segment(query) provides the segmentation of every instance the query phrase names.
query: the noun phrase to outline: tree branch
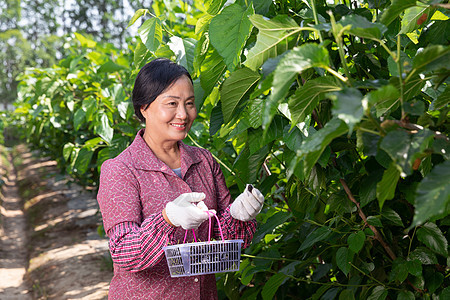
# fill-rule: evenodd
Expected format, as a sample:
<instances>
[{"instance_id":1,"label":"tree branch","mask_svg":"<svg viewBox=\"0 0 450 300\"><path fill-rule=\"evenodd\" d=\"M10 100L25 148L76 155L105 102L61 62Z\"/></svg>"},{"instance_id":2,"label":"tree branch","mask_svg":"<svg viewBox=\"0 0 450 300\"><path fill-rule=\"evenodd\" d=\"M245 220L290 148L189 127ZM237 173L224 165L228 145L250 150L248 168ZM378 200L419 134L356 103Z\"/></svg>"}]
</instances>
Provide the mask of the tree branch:
<instances>
[{"instance_id":1,"label":"tree branch","mask_svg":"<svg viewBox=\"0 0 450 300\"><path fill-rule=\"evenodd\" d=\"M359 203L357 202L344 179L340 179L340 181L347 195L352 202L357 206L359 215L364 222L366 226L367 226L371 229L374 234L375 238L383 247L391 259L394 260L396 259L396 256L392 250L383 239L381 235L377 229L372 225L371 225L367 222L367 218L361 209Z\"/></svg>"}]
</instances>

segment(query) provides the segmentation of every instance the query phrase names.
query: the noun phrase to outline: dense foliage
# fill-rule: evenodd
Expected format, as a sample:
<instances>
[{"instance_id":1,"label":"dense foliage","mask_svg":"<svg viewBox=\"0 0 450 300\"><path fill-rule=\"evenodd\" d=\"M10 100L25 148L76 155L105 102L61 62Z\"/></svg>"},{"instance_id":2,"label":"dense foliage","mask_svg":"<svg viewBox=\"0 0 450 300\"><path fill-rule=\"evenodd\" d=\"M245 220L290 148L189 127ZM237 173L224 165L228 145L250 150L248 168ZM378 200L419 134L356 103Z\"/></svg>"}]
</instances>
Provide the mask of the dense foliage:
<instances>
[{"instance_id":1,"label":"dense foliage","mask_svg":"<svg viewBox=\"0 0 450 300\"><path fill-rule=\"evenodd\" d=\"M227 1L187 1L155 1L151 7L138 10L131 21L144 20L138 31L139 35L129 46L130 51L121 51L78 34L71 49L72 53L52 68L27 70L21 77L16 121L26 124L29 142L54 156L63 168L86 184L96 185L100 163L119 153L130 143L139 126L133 115L129 94L138 69L154 57L170 57L186 67L192 73L199 116L186 142L210 149L222 164L231 192L235 195L248 183L254 183L266 196L267 204L258 218L259 226L252 245L242 256L241 272L217 276L221 297L249 299L291 298L296 299L432 299L448 299L450 294L450 260L448 256L450 214L449 110L450 38L448 5L438 0L413 1L407 0L350 2L337 4L321 1Z\"/></svg>"}]
</instances>

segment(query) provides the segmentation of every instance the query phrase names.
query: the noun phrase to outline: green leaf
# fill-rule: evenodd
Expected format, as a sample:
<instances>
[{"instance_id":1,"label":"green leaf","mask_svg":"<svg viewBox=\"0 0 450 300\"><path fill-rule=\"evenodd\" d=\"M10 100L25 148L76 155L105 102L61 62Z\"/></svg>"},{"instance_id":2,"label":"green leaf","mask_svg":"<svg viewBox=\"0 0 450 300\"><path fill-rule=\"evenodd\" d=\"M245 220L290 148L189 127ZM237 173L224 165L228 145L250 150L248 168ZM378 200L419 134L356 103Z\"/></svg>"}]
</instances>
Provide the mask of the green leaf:
<instances>
[{"instance_id":1,"label":"green leaf","mask_svg":"<svg viewBox=\"0 0 450 300\"><path fill-rule=\"evenodd\" d=\"M382 38L384 33L387 29L384 25L380 23L376 23L368 21L365 17L359 15L353 14L351 15L345 16L337 23L342 25L342 28L346 26L351 25L350 29L347 29L346 32L350 33L350 34L364 38L379 40Z\"/></svg>"},{"instance_id":2,"label":"green leaf","mask_svg":"<svg viewBox=\"0 0 450 300\"><path fill-rule=\"evenodd\" d=\"M274 275L266 282L265 283L263 288L261 294L264 300L272 300L275 294L278 289L288 278L285 274L281 273L278 273Z\"/></svg>"},{"instance_id":3,"label":"green leaf","mask_svg":"<svg viewBox=\"0 0 450 300\"><path fill-rule=\"evenodd\" d=\"M316 132L305 139L300 148L297 152L297 165L300 161L304 161L303 170L305 174L309 174L311 170L325 149L331 142L335 138L341 136L347 132L347 127L344 122L338 119L332 119L321 129Z\"/></svg>"},{"instance_id":4,"label":"green leaf","mask_svg":"<svg viewBox=\"0 0 450 300\"><path fill-rule=\"evenodd\" d=\"M438 262L436 256L433 252L426 248L422 247L417 247L416 249L409 254L408 258L411 260L419 260L422 264L427 265L437 264Z\"/></svg>"},{"instance_id":5,"label":"green leaf","mask_svg":"<svg viewBox=\"0 0 450 300\"><path fill-rule=\"evenodd\" d=\"M249 69L244 67L235 71L226 79L222 85L221 92L220 92L222 104L222 108L224 120L227 124L231 119L239 103L244 96L255 83L259 81L260 77L259 73L253 71Z\"/></svg>"},{"instance_id":6,"label":"green leaf","mask_svg":"<svg viewBox=\"0 0 450 300\"><path fill-rule=\"evenodd\" d=\"M355 299L354 292L353 290L347 289L341 292L339 296L339 300L353 300Z\"/></svg>"},{"instance_id":7,"label":"green leaf","mask_svg":"<svg viewBox=\"0 0 450 300\"><path fill-rule=\"evenodd\" d=\"M406 291L402 290L401 292L400 290L397 296L397 300L415 300L415 298L414 293L413 293L410 291Z\"/></svg>"},{"instance_id":8,"label":"green leaf","mask_svg":"<svg viewBox=\"0 0 450 300\"><path fill-rule=\"evenodd\" d=\"M365 238L366 237L363 231L358 231L357 233L353 233L348 236L347 241L350 250L355 253L358 253L362 248L364 246Z\"/></svg>"},{"instance_id":9,"label":"green leaf","mask_svg":"<svg viewBox=\"0 0 450 300\"><path fill-rule=\"evenodd\" d=\"M294 20L287 16L283 15L278 15L271 20L267 20L261 15L254 14L256 15L250 16L250 20L254 26L258 28L259 32L257 36L257 40L255 46L250 49L246 57L245 65L251 69L255 70L261 66L268 58L272 58L277 56L284 52L288 49L288 42L287 38L294 33L299 31L301 29Z\"/></svg>"},{"instance_id":10,"label":"green leaf","mask_svg":"<svg viewBox=\"0 0 450 300\"><path fill-rule=\"evenodd\" d=\"M430 45L419 52L414 56L413 63L413 69L411 73L418 72L430 72L439 69L444 68L448 69L448 61L450 61L450 46L434 45Z\"/></svg>"},{"instance_id":11,"label":"green leaf","mask_svg":"<svg viewBox=\"0 0 450 300\"><path fill-rule=\"evenodd\" d=\"M406 279L408 275L408 271L407 267L406 262L402 257L398 257L398 258L394 260L392 265L392 269L389 275L389 280L392 281L398 281L396 282L401 283Z\"/></svg>"},{"instance_id":12,"label":"green leaf","mask_svg":"<svg viewBox=\"0 0 450 300\"><path fill-rule=\"evenodd\" d=\"M450 160L447 160L442 163L434 167L430 173L420 182L416 193L417 195L415 201L415 215L411 227L419 225L430 219L445 216L449 214L448 208L450 201L450 186L448 183L448 178L450 178Z\"/></svg>"},{"instance_id":13,"label":"green leaf","mask_svg":"<svg viewBox=\"0 0 450 300\"><path fill-rule=\"evenodd\" d=\"M447 85L447 86L443 92L437 98L437 99L432 102L429 108L429 109L433 111L441 109L448 105L450 102L450 85Z\"/></svg>"},{"instance_id":14,"label":"green leaf","mask_svg":"<svg viewBox=\"0 0 450 300\"><path fill-rule=\"evenodd\" d=\"M218 52L214 48L210 47L203 62L201 66L200 73L201 71L200 78L201 85L206 95L210 93L220 78L226 70L226 66L222 58Z\"/></svg>"},{"instance_id":15,"label":"green leaf","mask_svg":"<svg viewBox=\"0 0 450 300\"><path fill-rule=\"evenodd\" d=\"M389 221L389 223L394 225L397 226L403 227L404 226L402 220L400 216L397 212L390 208L385 208L387 207L383 208L381 215L382 217L383 218Z\"/></svg>"},{"instance_id":16,"label":"green leaf","mask_svg":"<svg viewBox=\"0 0 450 300\"><path fill-rule=\"evenodd\" d=\"M151 55L149 50L147 48L141 41L138 37L137 39L137 43L136 48L134 52L134 66L135 64L136 68L140 68L142 63L147 61L146 60L147 56Z\"/></svg>"},{"instance_id":17,"label":"green leaf","mask_svg":"<svg viewBox=\"0 0 450 300\"><path fill-rule=\"evenodd\" d=\"M279 211L267 219L267 221L263 224L258 226L257 230L254 235L253 240L254 243L259 243L262 238L268 233L272 233L275 228L281 224L285 222L291 217L291 213Z\"/></svg>"},{"instance_id":18,"label":"green leaf","mask_svg":"<svg viewBox=\"0 0 450 300\"><path fill-rule=\"evenodd\" d=\"M388 293L388 289L387 291L383 286L378 286L374 288L371 295L366 299L369 300L383 300L387 297Z\"/></svg>"},{"instance_id":19,"label":"green leaf","mask_svg":"<svg viewBox=\"0 0 450 300\"><path fill-rule=\"evenodd\" d=\"M86 115L85 111L81 108L80 108L75 112L73 122L74 130L77 131L80 129L81 125L83 125L84 121L85 121Z\"/></svg>"},{"instance_id":20,"label":"green leaf","mask_svg":"<svg viewBox=\"0 0 450 300\"><path fill-rule=\"evenodd\" d=\"M350 251L347 247L342 247L337 250L336 255L336 260L337 266L341 269L343 273L347 276L351 268L350 262L352 262L354 254L354 252Z\"/></svg>"},{"instance_id":21,"label":"green leaf","mask_svg":"<svg viewBox=\"0 0 450 300\"><path fill-rule=\"evenodd\" d=\"M381 181L377 183L377 196L379 204L380 209L382 209L384 204L385 200L390 200L394 197L397 184L400 177L400 173L395 164L393 162L386 171L385 170Z\"/></svg>"},{"instance_id":22,"label":"green leaf","mask_svg":"<svg viewBox=\"0 0 450 300\"><path fill-rule=\"evenodd\" d=\"M448 257L448 244L447 240L437 225L433 223L429 222L420 227L417 231L417 236L418 240L425 244L429 248L435 252L445 257Z\"/></svg>"},{"instance_id":23,"label":"green leaf","mask_svg":"<svg viewBox=\"0 0 450 300\"><path fill-rule=\"evenodd\" d=\"M143 43L149 51L154 52L157 50L162 41L162 35L161 20L158 18L154 17L147 20L138 28L138 33Z\"/></svg>"},{"instance_id":24,"label":"green leaf","mask_svg":"<svg viewBox=\"0 0 450 300\"><path fill-rule=\"evenodd\" d=\"M97 71L97 73L110 73L115 72L126 69L126 68L115 63L111 61L108 61L102 65Z\"/></svg>"},{"instance_id":25,"label":"green leaf","mask_svg":"<svg viewBox=\"0 0 450 300\"><path fill-rule=\"evenodd\" d=\"M209 33L210 41L214 47L224 59L227 66L228 70L232 71L239 65L241 52L252 30L253 26L250 21L249 17L254 14L253 6L251 4L246 10L238 4L231 4L223 9L220 14L216 15L211 21L209 27Z\"/></svg>"},{"instance_id":26,"label":"green leaf","mask_svg":"<svg viewBox=\"0 0 450 300\"><path fill-rule=\"evenodd\" d=\"M384 138L380 144L380 148L386 151L392 159L401 169L404 174L408 175L412 173L412 166L415 159L424 151L425 151L433 137L433 133L427 129L422 130L415 134L411 134L406 131L401 129L397 129L389 132Z\"/></svg>"},{"instance_id":27,"label":"green leaf","mask_svg":"<svg viewBox=\"0 0 450 300\"><path fill-rule=\"evenodd\" d=\"M367 221L369 225L372 225L376 227L383 227L383 226L379 218L379 216L369 216L368 218L367 216ZM368 234L367 231L366 234Z\"/></svg>"},{"instance_id":28,"label":"green leaf","mask_svg":"<svg viewBox=\"0 0 450 300\"><path fill-rule=\"evenodd\" d=\"M370 106L365 109L369 110L372 105L375 105L377 118L381 116L392 108L399 99L400 94L398 89L392 85L387 85L369 93L364 98L367 99Z\"/></svg>"},{"instance_id":29,"label":"green leaf","mask_svg":"<svg viewBox=\"0 0 450 300\"><path fill-rule=\"evenodd\" d=\"M427 287L430 294L432 294L440 287L441 287L444 280L444 276L442 273L438 272L434 272L429 276L428 276L425 278L426 286Z\"/></svg>"},{"instance_id":30,"label":"green leaf","mask_svg":"<svg viewBox=\"0 0 450 300\"><path fill-rule=\"evenodd\" d=\"M334 106L332 110L334 116L342 120L346 123L349 128L349 133L352 133L355 124L357 124L361 119L363 115L363 111L362 102L363 96L359 90L354 88L346 88L341 91L334 92L329 94L329 96L334 102Z\"/></svg>"},{"instance_id":31,"label":"green leaf","mask_svg":"<svg viewBox=\"0 0 450 300\"><path fill-rule=\"evenodd\" d=\"M92 40L87 38L81 34L74 32L74 34L76 38L80 43L82 47L93 48L95 48L97 44L96 42Z\"/></svg>"},{"instance_id":32,"label":"green leaf","mask_svg":"<svg viewBox=\"0 0 450 300\"><path fill-rule=\"evenodd\" d=\"M69 160L75 145L74 144L69 142L70 143L66 143L63 148L63 156L65 160L66 161L68 162Z\"/></svg>"},{"instance_id":33,"label":"green leaf","mask_svg":"<svg viewBox=\"0 0 450 300\"><path fill-rule=\"evenodd\" d=\"M208 14L213 15L217 14L225 3L227 1L225 0L205 0L204 2L205 6L207 9Z\"/></svg>"},{"instance_id":34,"label":"green leaf","mask_svg":"<svg viewBox=\"0 0 450 300\"><path fill-rule=\"evenodd\" d=\"M440 294L439 297L440 300L445 299L450 299L450 287L447 287L443 289Z\"/></svg>"},{"instance_id":35,"label":"green leaf","mask_svg":"<svg viewBox=\"0 0 450 300\"><path fill-rule=\"evenodd\" d=\"M138 9L133 16L129 22L127 26L127 28L133 25L136 21L147 13L149 13L148 9Z\"/></svg>"},{"instance_id":36,"label":"green leaf","mask_svg":"<svg viewBox=\"0 0 450 300\"><path fill-rule=\"evenodd\" d=\"M325 76L314 79L308 81L302 86L298 88L293 96L289 100L289 109L291 113L293 122L294 124L298 123L303 122L308 115L310 115L318 103L325 98L326 93L330 92L339 91L341 88L339 83L337 79L333 76Z\"/></svg>"},{"instance_id":37,"label":"green leaf","mask_svg":"<svg viewBox=\"0 0 450 300\"><path fill-rule=\"evenodd\" d=\"M429 17L431 11L430 7L426 7L414 6L416 7L411 7L406 9L402 18L401 25L401 29L399 33L397 34L404 34L409 33L423 26L424 21L420 24L417 23L419 19L420 18L421 18L423 14L427 14Z\"/></svg>"},{"instance_id":38,"label":"green leaf","mask_svg":"<svg viewBox=\"0 0 450 300\"><path fill-rule=\"evenodd\" d=\"M421 277L422 275L422 265L421 261L417 259L412 259L414 260L410 260L406 261L406 265L408 272L412 275L417 277Z\"/></svg>"},{"instance_id":39,"label":"green leaf","mask_svg":"<svg viewBox=\"0 0 450 300\"><path fill-rule=\"evenodd\" d=\"M320 241L324 240L329 237L332 233L332 231L326 226L322 226L324 227L321 227L309 234L303 242L298 250L299 251L305 250Z\"/></svg>"},{"instance_id":40,"label":"green leaf","mask_svg":"<svg viewBox=\"0 0 450 300\"><path fill-rule=\"evenodd\" d=\"M286 144L286 145L290 150L295 151L300 147L304 139L302 134L298 127L294 126L291 130L289 125L284 128L283 137L283 139Z\"/></svg>"},{"instance_id":41,"label":"green leaf","mask_svg":"<svg viewBox=\"0 0 450 300\"><path fill-rule=\"evenodd\" d=\"M406 9L408 8L416 5L416 0L393 0L391 4L383 13L380 22L387 26L396 18Z\"/></svg>"},{"instance_id":42,"label":"green leaf","mask_svg":"<svg viewBox=\"0 0 450 300\"><path fill-rule=\"evenodd\" d=\"M96 128L96 133L102 138L109 144L110 144L113 137L113 128L109 125L109 121L107 116L106 114L102 114L100 118L100 122Z\"/></svg>"},{"instance_id":43,"label":"green leaf","mask_svg":"<svg viewBox=\"0 0 450 300\"><path fill-rule=\"evenodd\" d=\"M305 44L290 51L281 59L276 68L274 74L273 87L272 92L267 101L266 104L263 115L263 126L268 126L276 112L279 103L284 102L286 96L289 90L291 84L297 74L309 68L316 67L326 68L329 64L329 57L327 49L325 47L315 44Z\"/></svg>"},{"instance_id":44,"label":"green leaf","mask_svg":"<svg viewBox=\"0 0 450 300\"><path fill-rule=\"evenodd\" d=\"M91 151L94 151L97 147L103 141L102 138L98 137L96 137L89 140L88 140L84 143L84 147Z\"/></svg>"},{"instance_id":45,"label":"green leaf","mask_svg":"<svg viewBox=\"0 0 450 300\"><path fill-rule=\"evenodd\" d=\"M93 152L86 148L82 148L78 153L74 166L75 170L74 171L80 174L84 174L88 170L89 164L92 158Z\"/></svg>"}]
</instances>

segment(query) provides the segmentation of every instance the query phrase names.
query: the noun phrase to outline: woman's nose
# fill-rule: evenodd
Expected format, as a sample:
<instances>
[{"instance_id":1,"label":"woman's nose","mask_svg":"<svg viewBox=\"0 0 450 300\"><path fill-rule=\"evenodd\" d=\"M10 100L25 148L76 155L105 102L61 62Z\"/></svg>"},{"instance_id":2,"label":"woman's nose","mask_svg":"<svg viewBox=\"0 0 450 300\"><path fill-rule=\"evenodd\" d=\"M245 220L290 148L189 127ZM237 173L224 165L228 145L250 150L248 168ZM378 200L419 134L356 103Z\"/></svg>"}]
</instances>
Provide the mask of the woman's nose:
<instances>
[{"instance_id":1,"label":"woman's nose","mask_svg":"<svg viewBox=\"0 0 450 300\"><path fill-rule=\"evenodd\" d=\"M186 119L187 115L186 107L183 105L179 105L177 109L177 112L176 117L180 119Z\"/></svg>"}]
</instances>

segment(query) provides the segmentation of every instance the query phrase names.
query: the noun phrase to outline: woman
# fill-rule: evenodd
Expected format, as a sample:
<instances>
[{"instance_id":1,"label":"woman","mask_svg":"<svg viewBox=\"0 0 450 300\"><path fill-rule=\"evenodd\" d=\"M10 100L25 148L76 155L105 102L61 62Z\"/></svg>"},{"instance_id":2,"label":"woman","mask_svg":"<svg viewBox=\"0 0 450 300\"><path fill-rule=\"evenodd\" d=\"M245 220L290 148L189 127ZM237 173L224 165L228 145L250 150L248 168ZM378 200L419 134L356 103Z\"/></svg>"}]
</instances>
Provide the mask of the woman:
<instances>
[{"instance_id":1,"label":"woman","mask_svg":"<svg viewBox=\"0 0 450 300\"><path fill-rule=\"evenodd\" d=\"M217 213L226 239L244 239L244 248L251 242L256 226L255 217L261 210L265 197L256 189L247 189L230 204L231 198L219 166L209 151L185 145L182 141L187 135L197 115L192 79L186 69L166 59L156 59L144 66L140 71L136 79L132 97L136 115L145 125L145 129L140 130L132 144L114 159L108 160L102 165L98 198L105 230L109 238L109 246L114 265L114 276L110 284L109 299L218 299L214 274L198 276L171 278L162 248L167 245L181 243L187 229L194 229L197 237L203 241L207 240L209 226L207 220L210 213ZM192 230L188 231L188 239L193 240ZM215 238L219 237L215 223Z\"/></svg>"}]
</instances>

